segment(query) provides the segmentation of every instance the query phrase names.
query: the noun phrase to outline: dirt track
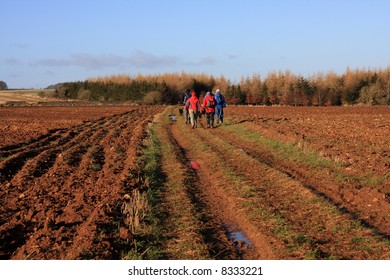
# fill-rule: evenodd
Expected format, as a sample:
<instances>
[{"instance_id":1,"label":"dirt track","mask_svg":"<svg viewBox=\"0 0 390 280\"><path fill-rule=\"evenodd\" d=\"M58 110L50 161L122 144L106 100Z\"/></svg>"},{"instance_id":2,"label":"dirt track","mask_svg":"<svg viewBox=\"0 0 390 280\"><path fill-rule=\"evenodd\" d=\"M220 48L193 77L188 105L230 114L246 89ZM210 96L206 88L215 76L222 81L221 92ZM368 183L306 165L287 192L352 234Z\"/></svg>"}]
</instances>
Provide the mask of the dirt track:
<instances>
[{"instance_id":1,"label":"dirt track","mask_svg":"<svg viewBox=\"0 0 390 280\"><path fill-rule=\"evenodd\" d=\"M347 181L337 181L334 177L341 167L320 161L319 167L309 165L279 156L275 150L264 147L256 139L262 132L261 124L246 119L242 112L229 118L225 124L214 129L205 129L205 119L201 120L197 129L192 129L184 124L181 117L177 122L172 122L163 130L170 130L169 136L171 145L176 146L183 168L193 162L198 164L195 183L200 194L200 199L208 208L208 216L212 216L222 225L230 225L249 239L250 246L244 246L241 253L244 258L289 259L313 258L320 259L377 259L389 258L388 236L389 232L389 206L386 193L387 186L385 182L370 190L368 184L360 193L355 191L354 185ZM307 142L305 152L300 145L290 145L289 148L300 154L301 160L312 154ZM178 109L172 109L164 116L168 121L168 115L179 115ZM278 126L270 128L269 123L265 126L271 131L278 131ZM285 118L272 118L272 122L279 122ZM242 240L235 244L247 245ZM226 235L230 230L225 226ZM316 157L323 158L319 152Z\"/></svg>"},{"instance_id":2,"label":"dirt track","mask_svg":"<svg viewBox=\"0 0 390 280\"><path fill-rule=\"evenodd\" d=\"M246 107L228 108L226 122L214 129L206 129L204 117L196 130L184 123L177 107L169 107L153 121L152 129L159 147L158 161L160 173L158 183L158 205L153 205L159 212L160 233L164 237L147 243L141 256L152 248L162 251L158 258L175 259L389 259L389 178L383 174L388 169L388 138L380 136L388 127L388 108L376 113L366 112L358 117L364 120L355 122L356 111L328 111L338 118L336 133L330 127L328 118L319 117L307 108L250 108ZM0 147L0 259L122 259L135 241L143 236L130 233L122 211L123 195L154 185L143 176L139 160L149 124L157 113L161 113L165 107L133 107L37 108L0 108L2 120L0 135L3 140ZM359 137L370 144L370 158L359 155ZM354 130L349 135L340 130L344 124L348 128L348 122L354 122ZM360 123L366 132L365 137L357 127ZM367 173L364 166L378 166ZM315 130L320 120L322 132ZM169 115L175 115L178 121L171 121ZM339 124L346 117L347 123Z\"/></svg>"}]
</instances>

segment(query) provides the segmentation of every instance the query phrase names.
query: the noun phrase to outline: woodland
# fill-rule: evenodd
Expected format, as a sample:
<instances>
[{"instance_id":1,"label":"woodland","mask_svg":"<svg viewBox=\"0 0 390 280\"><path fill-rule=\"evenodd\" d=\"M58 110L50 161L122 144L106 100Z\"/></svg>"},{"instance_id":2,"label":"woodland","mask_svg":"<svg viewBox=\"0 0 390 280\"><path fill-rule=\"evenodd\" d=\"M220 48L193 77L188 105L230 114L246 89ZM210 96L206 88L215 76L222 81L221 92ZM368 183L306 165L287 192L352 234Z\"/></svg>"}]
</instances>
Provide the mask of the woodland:
<instances>
[{"instance_id":1,"label":"woodland","mask_svg":"<svg viewBox=\"0 0 390 280\"><path fill-rule=\"evenodd\" d=\"M390 105L390 66L385 69L374 70L366 69L347 69L342 75L334 72L320 72L310 76L297 75L288 70L269 73L264 77L256 73L251 76L243 77L237 82L233 82L222 75L218 77L212 75L182 72L178 73L167 73L155 75L132 75L120 74L108 76L100 76L83 81L61 83L57 85L54 94L57 98L107 102L138 102L146 104L175 104L180 103L184 90L189 89L195 91L199 97L210 91L214 92L218 88L224 94L228 104L241 105L278 105L301 106L329 106L352 105Z\"/></svg>"}]
</instances>

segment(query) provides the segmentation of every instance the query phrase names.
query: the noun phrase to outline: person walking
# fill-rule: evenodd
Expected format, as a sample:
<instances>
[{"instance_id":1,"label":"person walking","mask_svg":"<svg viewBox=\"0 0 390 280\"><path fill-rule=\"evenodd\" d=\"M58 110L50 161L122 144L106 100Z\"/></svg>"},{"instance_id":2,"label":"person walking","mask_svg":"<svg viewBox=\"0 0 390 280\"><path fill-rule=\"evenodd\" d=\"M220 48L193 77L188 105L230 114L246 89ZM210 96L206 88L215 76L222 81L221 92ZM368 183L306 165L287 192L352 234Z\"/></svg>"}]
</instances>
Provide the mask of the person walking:
<instances>
[{"instance_id":1,"label":"person walking","mask_svg":"<svg viewBox=\"0 0 390 280\"><path fill-rule=\"evenodd\" d=\"M212 92L207 92L203 100L202 106L205 110L206 116L207 128L214 128L214 124L215 106L216 102L214 96Z\"/></svg>"},{"instance_id":2,"label":"person walking","mask_svg":"<svg viewBox=\"0 0 390 280\"><path fill-rule=\"evenodd\" d=\"M191 98L191 94L190 89L186 89L183 95L183 103L184 107L186 106L185 105L187 101L187 100ZM189 110L185 108L184 108L185 114L184 112L185 116L185 123L187 124L191 123L190 122Z\"/></svg>"},{"instance_id":3,"label":"person walking","mask_svg":"<svg viewBox=\"0 0 390 280\"><path fill-rule=\"evenodd\" d=\"M195 91L193 91L192 94L191 98L190 98L186 101L185 108L189 110L189 114L192 127L193 128L197 127L197 120L200 109L200 105L199 100L195 93Z\"/></svg>"},{"instance_id":4,"label":"person walking","mask_svg":"<svg viewBox=\"0 0 390 280\"><path fill-rule=\"evenodd\" d=\"M214 96L216 102L215 111L215 116L217 120L217 123L223 123L224 113L223 107L224 108L226 107L226 103L225 99L223 95L218 88Z\"/></svg>"}]
</instances>

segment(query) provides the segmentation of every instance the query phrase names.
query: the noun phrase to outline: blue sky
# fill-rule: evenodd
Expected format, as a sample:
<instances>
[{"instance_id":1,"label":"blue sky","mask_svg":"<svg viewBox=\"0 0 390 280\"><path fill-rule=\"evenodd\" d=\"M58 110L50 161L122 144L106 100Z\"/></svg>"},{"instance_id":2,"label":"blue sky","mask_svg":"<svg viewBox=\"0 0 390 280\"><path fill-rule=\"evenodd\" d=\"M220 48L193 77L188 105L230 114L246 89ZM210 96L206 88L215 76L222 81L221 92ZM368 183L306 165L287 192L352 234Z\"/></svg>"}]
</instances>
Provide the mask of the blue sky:
<instances>
[{"instance_id":1,"label":"blue sky","mask_svg":"<svg viewBox=\"0 0 390 280\"><path fill-rule=\"evenodd\" d=\"M390 64L390 1L386 0L317 0L257 0L225 1L199 0L193 1L159 0L112 0L108 1L90 0L1 0L0 33L0 79L6 82L9 88L43 88L59 82L84 80L91 77L119 74L155 74L169 72L207 73L216 76L222 75L234 82L238 82L242 76L251 76L255 73L265 77L269 72L289 69L293 73L307 76L321 72L335 71L342 74L347 67L372 69L387 68Z\"/></svg>"}]
</instances>

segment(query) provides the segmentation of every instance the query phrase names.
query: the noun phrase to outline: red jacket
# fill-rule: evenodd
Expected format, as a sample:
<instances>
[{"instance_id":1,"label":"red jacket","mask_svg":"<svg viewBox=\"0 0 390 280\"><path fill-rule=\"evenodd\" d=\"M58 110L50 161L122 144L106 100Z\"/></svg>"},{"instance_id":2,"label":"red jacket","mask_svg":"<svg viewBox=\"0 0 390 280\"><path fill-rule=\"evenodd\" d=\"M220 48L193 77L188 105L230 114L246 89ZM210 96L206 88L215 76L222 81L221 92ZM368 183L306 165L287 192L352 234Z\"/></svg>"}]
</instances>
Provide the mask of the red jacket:
<instances>
[{"instance_id":1,"label":"red jacket","mask_svg":"<svg viewBox=\"0 0 390 280\"><path fill-rule=\"evenodd\" d=\"M211 94L208 94L204 97L202 106L205 108L206 113L216 112L215 111L215 106L216 102L213 94L209 93Z\"/></svg>"},{"instance_id":2,"label":"red jacket","mask_svg":"<svg viewBox=\"0 0 390 280\"><path fill-rule=\"evenodd\" d=\"M195 92L193 92L191 98L188 99L185 105L186 109L194 110L199 111L200 111L200 105L199 100L196 96Z\"/></svg>"}]
</instances>

